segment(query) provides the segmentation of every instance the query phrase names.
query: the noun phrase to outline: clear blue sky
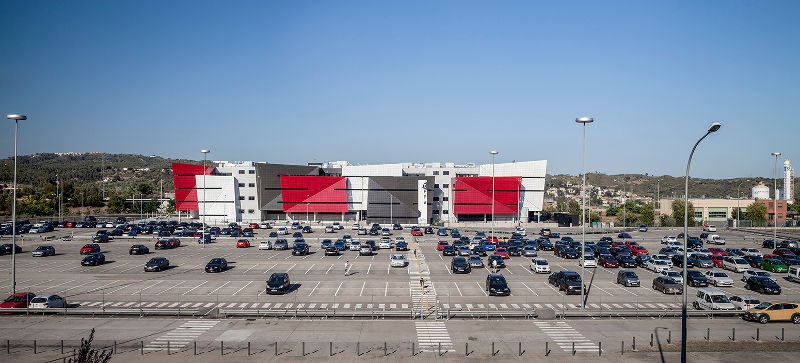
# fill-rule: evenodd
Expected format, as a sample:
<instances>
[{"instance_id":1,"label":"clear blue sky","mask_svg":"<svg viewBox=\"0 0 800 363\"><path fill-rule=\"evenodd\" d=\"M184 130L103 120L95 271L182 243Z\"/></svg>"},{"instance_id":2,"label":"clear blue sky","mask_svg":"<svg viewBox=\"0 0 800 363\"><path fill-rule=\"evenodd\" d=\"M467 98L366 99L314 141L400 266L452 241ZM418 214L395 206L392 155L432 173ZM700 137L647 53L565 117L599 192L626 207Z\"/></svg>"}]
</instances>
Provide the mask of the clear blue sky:
<instances>
[{"instance_id":1,"label":"clear blue sky","mask_svg":"<svg viewBox=\"0 0 800 363\"><path fill-rule=\"evenodd\" d=\"M3 1L0 6L3 16L0 34L0 112L30 115L22 130L20 153L105 151L201 159L200 149L210 148L210 159L304 163L308 161L350 160L355 163L419 161L490 162L489 149L500 150L497 162L548 159L548 173L581 173L581 130L574 117L589 115L597 119L588 129L588 170L612 173L633 172L682 175L690 148L713 120L724 123L722 129L702 144L695 158L693 177L771 176L774 151L780 151L800 166L798 139L800 92L800 1L615 1L611 2L455 1ZM13 124L6 121L0 129L0 157L12 155Z\"/></svg>"}]
</instances>

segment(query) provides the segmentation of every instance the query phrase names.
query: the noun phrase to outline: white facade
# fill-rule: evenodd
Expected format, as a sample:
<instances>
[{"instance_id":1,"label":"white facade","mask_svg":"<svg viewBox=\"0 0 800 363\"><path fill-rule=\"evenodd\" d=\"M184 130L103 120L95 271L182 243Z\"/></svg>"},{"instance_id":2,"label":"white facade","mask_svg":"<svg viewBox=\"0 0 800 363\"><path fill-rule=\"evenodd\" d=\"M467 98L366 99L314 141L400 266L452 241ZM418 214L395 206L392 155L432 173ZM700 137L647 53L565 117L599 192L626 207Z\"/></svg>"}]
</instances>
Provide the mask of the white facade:
<instances>
[{"instance_id":1,"label":"white facade","mask_svg":"<svg viewBox=\"0 0 800 363\"><path fill-rule=\"evenodd\" d=\"M784 199L790 204L794 203L794 189L793 185L794 181L794 173L791 164L790 160L785 160L784 163Z\"/></svg>"},{"instance_id":2,"label":"white facade","mask_svg":"<svg viewBox=\"0 0 800 363\"><path fill-rule=\"evenodd\" d=\"M760 182L759 183L759 184L753 187L752 190L752 199L770 199L770 192L769 187Z\"/></svg>"},{"instance_id":3,"label":"white facade","mask_svg":"<svg viewBox=\"0 0 800 363\"><path fill-rule=\"evenodd\" d=\"M231 221L240 221L241 216L238 212L240 208L235 180L233 176L209 175L196 175L195 179L199 201L198 206L197 217L202 220L205 215L205 222L212 225L225 224Z\"/></svg>"}]
</instances>

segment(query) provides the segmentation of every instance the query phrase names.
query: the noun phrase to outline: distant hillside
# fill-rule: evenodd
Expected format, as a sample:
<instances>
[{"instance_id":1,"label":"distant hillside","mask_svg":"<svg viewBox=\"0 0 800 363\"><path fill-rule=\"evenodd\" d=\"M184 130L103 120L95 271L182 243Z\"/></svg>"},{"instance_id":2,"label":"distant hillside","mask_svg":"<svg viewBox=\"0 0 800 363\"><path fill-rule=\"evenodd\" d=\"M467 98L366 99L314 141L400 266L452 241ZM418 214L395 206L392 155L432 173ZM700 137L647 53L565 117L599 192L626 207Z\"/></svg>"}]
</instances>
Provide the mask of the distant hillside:
<instances>
[{"instance_id":1,"label":"distant hillside","mask_svg":"<svg viewBox=\"0 0 800 363\"><path fill-rule=\"evenodd\" d=\"M197 161L178 159L170 159L154 156L123 154L90 153L82 154L66 154L62 155L46 153L18 157L18 183L22 186L40 188L55 184L57 173L61 182L73 184L77 187L91 185L99 186L105 176L107 180L106 189L111 190L143 183L149 184L157 191L159 186L159 181L163 181L164 191L172 191L171 162L186 162L193 163ZM0 160L0 184L11 185L13 178L13 157Z\"/></svg>"},{"instance_id":2,"label":"distant hillside","mask_svg":"<svg viewBox=\"0 0 800 363\"><path fill-rule=\"evenodd\" d=\"M684 194L684 177L662 176L635 174L624 174L610 175L599 173L587 173L587 184L620 190L633 191L636 195L656 197L657 181L660 180L660 194L662 198L675 196L679 197ZM741 184L741 194L743 198L749 198L751 194L751 188L760 181L769 186L772 194L773 186L773 179L754 177L742 177L744 178L719 179L689 178L690 195L694 197L717 198L737 198L737 187ZM560 175L548 175L546 179L547 187L566 187L568 183L579 186L582 182L582 178L578 176L558 174ZM783 186L782 178L778 180L778 188ZM800 185L800 178L796 178L795 185Z\"/></svg>"}]
</instances>

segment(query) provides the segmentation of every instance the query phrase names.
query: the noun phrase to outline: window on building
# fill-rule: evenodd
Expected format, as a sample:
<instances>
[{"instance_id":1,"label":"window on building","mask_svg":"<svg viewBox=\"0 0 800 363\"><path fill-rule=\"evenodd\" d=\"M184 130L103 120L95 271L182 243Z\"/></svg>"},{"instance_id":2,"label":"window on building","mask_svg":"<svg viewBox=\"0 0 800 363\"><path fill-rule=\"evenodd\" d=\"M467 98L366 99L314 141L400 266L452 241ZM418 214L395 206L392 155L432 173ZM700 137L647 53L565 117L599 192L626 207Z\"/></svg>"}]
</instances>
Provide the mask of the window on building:
<instances>
[{"instance_id":1,"label":"window on building","mask_svg":"<svg viewBox=\"0 0 800 363\"><path fill-rule=\"evenodd\" d=\"M246 212L244 211L246 210L243 209L239 210L240 215L241 214L244 214Z\"/></svg>"},{"instance_id":2,"label":"window on building","mask_svg":"<svg viewBox=\"0 0 800 363\"><path fill-rule=\"evenodd\" d=\"M433 209L432 214L439 214L439 210L434 210Z\"/></svg>"},{"instance_id":3,"label":"window on building","mask_svg":"<svg viewBox=\"0 0 800 363\"><path fill-rule=\"evenodd\" d=\"M782 213L778 213L778 218L783 218L783 217Z\"/></svg>"},{"instance_id":4,"label":"window on building","mask_svg":"<svg viewBox=\"0 0 800 363\"><path fill-rule=\"evenodd\" d=\"M437 189L435 188L439 188L439 184L434 184L434 188Z\"/></svg>"},{"instance_id":5,"label":"window on building","mask_svg":"<svg viewBox=\"0 0 800 363\"><path fill-rule=\"evenodd\" d=\"M703 218L703 214L702 211L695 211L694 213L694 217L697 218L701 218L701 219Z\"/></svg>"},{"instance_id":6,"label":"window on building","mask_svg":"<svg viewBox=\"0 0 800 363\"><path fill-rule=\"evenodd\" d=\"M778 203L778 208L782 208L783 207L782 203Z\"/></svg>"},{"instance_id":7,"label":"window on building","mask_svg":"<svg viewBox=\"0 0 800 363\"><path fill-rule=\"evenodd\" d=\"M245 187L245 183L238 183L238 186L241 187Z\"/></svg>"},{"instance_id":8,"label":"window on building","mask_svg":"<svg viewBox=\"0 0 800 363\"><path fill-rule=\"evenodd\" d=\"M443 171L443 175L449 175L449 171Z\"/></svg>"},{"instance_id":9,"label":"window on building","mask_svg":"<svg viewBox=\"0 0 800 363\"><path fill-rule=\"evenodd\" d=\"M443 184L443 189L445 189L449 188L449 184Z\"/></svg>"},{"instance_id":10,"label":"window on building","mask_svg":"<svg viewBox=\"0 0 800 363\"><path fill-rule=\"evenodd\" d=\"M433 171L433 175L439 175L439 171Z\"/></svg>"},{"instance_id":11,"label":"window on building","mask_svg":"<svg viewBox=\"0 0 800 363\"><path fill-rule=\"evenodd\" d=\"M253 214L254 212L254 210L253 209L249 209L248 212L249 214Z\"/></svg>"},{"instance_id":12,"label":"window on building","mask_svg":"<svg viewBox=\"0 0 800 363\"><path fill-rule=\"evenodd\" d=\"M433 197L433 201L439 201L439 197Z\"/></svg>"},{"instance_id":13,"label":"window on building","mask_svg":"<svg viewBox=\"0 0 800 363\"><path fill-rule=\"evenodd\" d=\"M248 200L255 200L255 197L254 196L250 196L249 195Z\"/></svg>"},{"instance_id":14,"label":"window on building","mask_svg":"<svg viewBox=\"0 0 800 363\"><path fill-rule=\"evenodd\" d=\"M443 210L443 214L448 214L449 211L447 210Z\"/></svg>"},{"instance_id":15,"label":"window on building","mask_svg":"<svg viewBox=\"0 0 800 363\"><path fill-rule=\"evenodd\" d=\"M442 199L443 201L447 201L450 199L447 197L443 197Z\"/></svg>"},{"instance_id":16,"label":"window on building","mask_svg":"<svg viewBox=\"0 0 800 363\"><path fill-rule=\"evenodd\" d=\"M255 174L255 170L248 170L248 173L251 174Z\"/></svg>"},{"instance_id":17,"label":"window on building","mask_svg":"<svg viewBox=\"0 0 800 363\"><path fill-rule=\"evenodd\" d=\"M245 200L245 197L244 196L240 196L239 199L240 200Z\"/></svg>"},{"instance_id":18,"label":"window on building","mask_svg":"<svg viewBox=\"0 0 800 363\"><path fill-rule=\"evenodd\" d=\"M248 187L255 187L255 183L250 183L249 182Z\"/></svg>"},{"instance_id":19,"label":"window on building","mask_svg":"<svg viewBox=\"0 0 800 363\"><path fill-rule=\"evenodd\" d=\"M245 170L239 170L238 173L241 174L245 174Z\"/></svg>"},{"instance_id":20,"label":"window on building","mask_svg":"<svg viewBox=\"0 0 800 363\"><path fill-rule=\"evenodd\" d=\"M709 218L727 218L727 212L725 211L710 211L709 214Z\"/></svg>"}]
</instances>

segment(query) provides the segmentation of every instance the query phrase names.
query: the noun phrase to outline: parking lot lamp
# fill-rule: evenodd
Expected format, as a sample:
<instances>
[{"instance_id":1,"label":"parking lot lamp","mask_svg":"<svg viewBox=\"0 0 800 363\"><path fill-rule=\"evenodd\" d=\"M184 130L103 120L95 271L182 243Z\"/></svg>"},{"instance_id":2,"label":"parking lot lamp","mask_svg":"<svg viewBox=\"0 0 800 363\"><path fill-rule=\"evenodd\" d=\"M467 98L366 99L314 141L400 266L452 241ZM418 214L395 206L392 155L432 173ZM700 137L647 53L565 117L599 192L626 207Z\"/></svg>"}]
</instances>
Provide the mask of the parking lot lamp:
<instances>
[{"instance_id":1,"label":"parking lot lamp","mask_svg":"<svg viewBox=\"0 0 800 363\"><path fill-rule=\"evenodd\" d=\"M490 153L492 156L492 182L491 205L491 235L490 239L494 239L494 222L495 218L494 216L495 194L495 171L494 173L495 156L499 153L493 149Z\"/></svg>"},{"instance_id":2,"label":"parking lot lamp","mask_svg":"<svg viewBox=\"0 0 800 363\"><path fill-rule=\"evenodd\" d=\"M740 218L740 204L741 196L740 189L741 185L745 182L750 182L749 178L748 180L743 181L738 185L737 190L737 212L736 227L739 228Z\"/></svg>"},{"instance_id":3,"label":"parking lot lamp","mask_svg":"<svg viewBox=\"0 0 800 363\"><path fill-rule=\"evenodd\" d=\"M203 212L202 223L203 229L201 234L202 242L202 248L204 248L206 241L205 237L206 233L206 221L205 223L206 211L206 165L207 155L211 150L204 149L200 151L204 154L203 167Z\"/></svg>"},{"instance_id":4,"label":"parking lot lamp","mask_svg":"<svg viewBox=\"0 0 800 363\"><path fill-rule=\"evenodd\" d=\"M14 171L13 180L12 203L12 257L12 294L16 294L15 256L16 246L16 202L17 180L17 156L18 124L20 120L27 120L26 115L10 114L6 118L15 121L14 146Z\"/></svg>"},{"instance_id":5,"label":"parking lot lamp","mask_svg":"<svg viewBox=\"0 0 800 363\"><path fill-rule=\"evenodd\" d=\"M306 201L307 207L306 209L307 225L310 225L309 216L309 194L307 194L306 197Z\"/></svg>"},{"instance_id":6,"label":"parking lot lamp","mask_svg":"<svg viewBox=\"0 0 800 363\"><path fill-rule=\"evenodd\" d=\"M774 180L774 208L773 219L774 229L773 240L777 242L777 202L778 198L777 179L777 169L778 157L782 154L779 152L774 152L770 154L775 156Z\"/></svg>"},{"instance_id":7,"label":"parking lot lamp","mask_svg":"<svg viewBox=\"0 0 800 363\"><path fill-rule=\"evenodd\" d=\"M587 117L581 117L574 120L578 123L583 124L583 172L582 195L582 208L581 223L582 229L581 252L581 281L584 282L584 268L585 246L586 205L586 131L586 123L593 123L593 118ZM585 310L585 292L583 287L581 287L581 308Z\"/></svg>"},{"instance_id":8,"label":"parking lot lamp","mask_svg":"<svg viewBox=\"0 0 800 363\"><path fill-rule=\"evenodd\" d=\"M688 201L689 197L688 192L688 184L691 161L696 148L702 140L712 133L717 131L721 128L721 123L713 123L709 128L706 134L698 140L692 149L688 160L685 178L684 213L684 248L682 268L682 276L683 280L682 285L682 311L681 326L682 330L681 341L681 362L686 363L687 320L687 265L687 257L686 248L688 248Z\"/></svg>"}]
</instances>

